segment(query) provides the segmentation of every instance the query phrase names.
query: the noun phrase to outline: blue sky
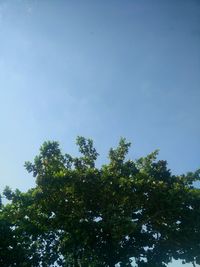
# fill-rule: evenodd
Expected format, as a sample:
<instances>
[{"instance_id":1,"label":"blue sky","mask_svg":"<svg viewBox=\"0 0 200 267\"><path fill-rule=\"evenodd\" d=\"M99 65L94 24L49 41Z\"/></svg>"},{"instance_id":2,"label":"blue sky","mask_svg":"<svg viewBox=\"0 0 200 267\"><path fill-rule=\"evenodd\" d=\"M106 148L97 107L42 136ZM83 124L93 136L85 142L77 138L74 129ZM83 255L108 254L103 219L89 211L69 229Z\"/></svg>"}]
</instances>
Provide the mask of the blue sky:
<instances>
[{"instance_id":1,"label":"blue sky","mask_svg":"<svg viewBox=\"0 0 200 267\"><path fill-rule=\"evenodd\" d=\"M142 156L158 148L160 149L160 157L167 160L173 172L182 173L195 170L200 167L200 126L199 122L200 114L200 2L196 0L124 0L86 0L82 1L74 0L15 1L1 0L0 5L0 167L0 191L6 185L24 190L34 186L34 180L23 168L24 161L33 159L44 140L58 140L64 151L73 154L77 153L74 142L77 135L93 138L101 157L100 162L105 162L108 149L116 145L121 135L133 143L129 156L135 158Z\"/></svg>"}]
</instances>

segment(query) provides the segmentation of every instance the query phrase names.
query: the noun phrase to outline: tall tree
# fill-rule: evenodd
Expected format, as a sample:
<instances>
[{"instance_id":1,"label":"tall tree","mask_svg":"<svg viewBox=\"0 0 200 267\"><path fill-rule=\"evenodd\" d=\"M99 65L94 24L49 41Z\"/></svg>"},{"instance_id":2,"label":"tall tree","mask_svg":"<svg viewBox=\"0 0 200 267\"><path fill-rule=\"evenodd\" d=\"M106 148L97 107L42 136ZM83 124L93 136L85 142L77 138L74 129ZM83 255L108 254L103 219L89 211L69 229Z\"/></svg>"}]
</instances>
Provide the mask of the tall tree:
<instances>
[{"instance_id":1,"label":"tall tree","mask_svg":"<svg viewBox=\"0 0 200 267\"><path fill-rule=\"evenodd\" d=\"M25 245L31 248L24 254L30 261L28 266L49 266L56 263L61 266L78 267L88 266L92 267L105 266L114 267L117 263L121 266L130 266L134 264L139 267L152 266L166 266L173 258L181 259L185 262L200 263L200 189L193 186L194 181L199 181L200 171L183 175L173 175L167 167L167 161L157 160L158 150L147 156L134 161L126 159L130 145L125 139L121 139L117 148L109 150L109 163L99 168L95 165L98 154L93 145L92 140L78 137L77 142L81 156L77 157L62 153L57 142L45 142L41 148L33 163L25 162L26 169L36 177L36 187L23 194L18 191L12 192L7 188L4 193L12 203L2 206L0 222L5 218L11 225L7 224L8 230L12 232L10 242L14 242L12 238L20 240L21 251L25 251ZM8 249L10 245L3 243L4 248ZM17 229L19 234L15 235ZM16 266L27 266L22 264Z\"/></svg>"}]
</instances>

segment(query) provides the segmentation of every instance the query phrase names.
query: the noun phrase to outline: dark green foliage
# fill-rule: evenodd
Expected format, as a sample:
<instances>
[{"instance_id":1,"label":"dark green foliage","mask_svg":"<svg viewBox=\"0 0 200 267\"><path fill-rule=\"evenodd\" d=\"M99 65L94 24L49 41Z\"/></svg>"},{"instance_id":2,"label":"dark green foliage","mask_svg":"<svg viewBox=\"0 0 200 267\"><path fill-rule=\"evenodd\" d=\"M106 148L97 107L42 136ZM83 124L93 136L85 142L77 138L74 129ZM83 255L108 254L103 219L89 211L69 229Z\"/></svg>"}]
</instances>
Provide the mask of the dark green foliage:
<instances>
[{"instance_id":1,"label":"dark green foliage","mask_svg":"<svg viewBox=\"0 0 200 267\"><path fill-rule=\"evenodd\" d=\"M121 267L134 265L139 267L166 266L173 258L181 259L185 262L199 263L200 259L200 190L193 186L194 181L199 181L199 171L178 176L172 175L165 161L157 160L158 150L145 157L134 161L125 159L131 144L121 139L117 148L109 150L109 163L96 169L95 164L98 154L93 146L92 140L78 137L77 142L81 156L77 157L62 153L57 142L45 142L41 148L39 155L35 158L34 163L25 162L26 169L36 177L36 187L23 194L18 189L14 192L7 187L3 193L11 203L0 206L0 229L1 233L0 250L0 260L1 266L53 266L57 265L72 267L87 267L114 266L118 263Z\"/></svg>"}]
</instances>

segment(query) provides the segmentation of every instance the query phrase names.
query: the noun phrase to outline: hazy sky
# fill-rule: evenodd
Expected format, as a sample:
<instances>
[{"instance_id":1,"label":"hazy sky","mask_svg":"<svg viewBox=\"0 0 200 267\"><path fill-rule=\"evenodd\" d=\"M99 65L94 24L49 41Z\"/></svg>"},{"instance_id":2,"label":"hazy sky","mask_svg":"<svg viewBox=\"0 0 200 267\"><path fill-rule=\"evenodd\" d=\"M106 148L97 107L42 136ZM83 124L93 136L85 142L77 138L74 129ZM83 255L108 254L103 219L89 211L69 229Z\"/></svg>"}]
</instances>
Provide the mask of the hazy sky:
<instances>
[{"instance_id":1,"label":"hazy sky","mask_svg":"<svg viewBox=\"0 0 200 267\"><path fill-rule=\"evenodd\" d=\"M93 138L101 157L100 162L104 162L109 148L116 145L120 136L126 137L133 145L129 154L133 158L145 155L158 148L160 149L160 157L167 160L174 173L182 173L195 170L200 167L200 104L200 1L196 0L82 0L51 0L7 1L0 0L0 170L0 190L6 185L24 190L34 186L34 180L23 168L24 161L33 159L44 140L58 140L65 152L76 154L76 148L74 142L77 135Z\"/></svg>"}]
</instances>

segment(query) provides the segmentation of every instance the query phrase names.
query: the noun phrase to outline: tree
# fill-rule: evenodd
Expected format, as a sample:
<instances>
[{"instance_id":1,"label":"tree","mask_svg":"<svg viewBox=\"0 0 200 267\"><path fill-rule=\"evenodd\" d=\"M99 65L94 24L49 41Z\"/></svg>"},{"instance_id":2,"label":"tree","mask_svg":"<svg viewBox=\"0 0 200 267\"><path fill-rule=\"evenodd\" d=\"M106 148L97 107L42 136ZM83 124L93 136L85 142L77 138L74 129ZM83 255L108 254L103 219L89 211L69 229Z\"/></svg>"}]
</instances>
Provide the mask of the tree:
<instances>
[{"instance_id":1,"label":"tree","mask_svg":"<svg viewBox=\"0 0 200 267\"><path fill-rule=\"evenodd\" d=\"M11 232L11 244L17 239L17 244L21 244L20 250L24 252L24 263L28 258L29 266L50 266L56 262L59 266L80 267L88 266L92 267L105 266L114 267L117 263L121 266L130 266L134 264L139 267L152 266L166 266L173 258L180 259L186 262L200 263L200 189L193 187L194 181L199 181L200 171L183 175L173 175L167 167L167 161L157 160L158 150L147 156L134 161L126 159L130 144L125 139L121 139L117 148L109 151L109 163L99 168L95 166L98 154L93 145L92 140L78 137L77 142L81 156L77 157L62 153L57 142L45 142L41 148L33 163L25 162L26 169L36 177L36 187L25 193L17 191L13 192L7 189L3 192L12 203L2 206L0 223L4 217L9 223L8 228ZM4 248L8 248L9 244L3 244ZM26 266L21 263L16 266Z\"/></svg>"}]
</instances>

